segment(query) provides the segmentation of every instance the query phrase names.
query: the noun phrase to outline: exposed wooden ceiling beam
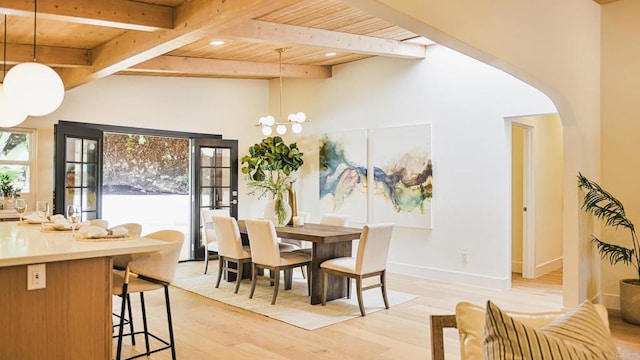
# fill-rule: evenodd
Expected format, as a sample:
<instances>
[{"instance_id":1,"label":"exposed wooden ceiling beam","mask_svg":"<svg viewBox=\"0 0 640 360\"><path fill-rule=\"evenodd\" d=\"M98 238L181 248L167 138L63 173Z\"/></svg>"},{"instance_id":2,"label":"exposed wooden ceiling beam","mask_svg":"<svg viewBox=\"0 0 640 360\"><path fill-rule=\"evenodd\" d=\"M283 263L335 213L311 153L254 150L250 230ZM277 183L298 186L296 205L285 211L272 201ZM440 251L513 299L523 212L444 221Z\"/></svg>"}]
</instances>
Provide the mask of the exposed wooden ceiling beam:
<instances>
[{"instance_id":1,"label":"exposed wooden ceiling beam","mask_svg":"<svg viewBox=\"0 0 640 360\"><path fill-rule=\"evenodd\" d=\"M175 28L171 30L159 31L151 33L145 33L128 31L97 48L93 52L93 65L88 69L61 69L60 73L67 89L110 75L156 57L203 38L219 29L232 25L236 22L246 21L256 16L272 11L299 1L300 0L248 0L244 1L210 0L194 0L186 2L175 9Z\"/></svg>"},{"instance_id":2,"label":"exposed wooden ceiling beam","mask_svg":"<svg viewBox=\"0 0 640 360\"><path fill-rule=\"evenodd\" d=\"M173 29L173 8L171 7L132 1L124 1L110 0L106 1L84 0L38 0L37 16L39 17L70 22L119 28L131 30L146 31L153 31L161 29ZM3 0L0 6L0 12L7 13L13 15L33 17L34 9L34 0Z\"/></svg>"},{"instance_id":3,"label":"exposed wooden ceiling beam","mask_svg":"<svg viewBox=\"0 0 640 360\"><path fill-rule=\"evenodd\" d=\"M91 53L89 50L81 49L40 46L36 46L37 58L37 62L43 63L55 67L86 67L91 65ZM15 44L10 43L6 44L7 64L15 64L25 62L30 62L34 61L33 54L33 45ZM3 55L0 52L0 61L4 61Z\"/></svg>"},{"instance_id":4,"label":"exposed wooden ceiling beam","mask_svg":"<svg viewBox=\"0 0 640 360\"><path fill-rule=\"evenodd\" d=\"M371 55L391 56L401 58L420 59L425 57L426 46L422 45L408 44L398 41L332 31L254 20L250 20L226 29L217 34L222 36L252 42L291 44L321 47L339 51Z\"/></svg>"},{"instance_id":5,"label":"exposed wooden ceiling beam","mask_svg":"<svg viewBox=\"0 0 640 360\"><path fill-rule=\"evenodd\" d=\"M165 55L151 59L131 67L126 70L128 72L154 72L172 74L181 74L200 75L224 77L236 77L241 76L259 78L275 78L279 77L279 64L275 63L254 62L223 60L182 57L180 56L167 56ZM331 67L327 66L297 65L285 64L282 67L282 77L309 78L330 78L332 75Z\"/></svg>"}]
</instances>

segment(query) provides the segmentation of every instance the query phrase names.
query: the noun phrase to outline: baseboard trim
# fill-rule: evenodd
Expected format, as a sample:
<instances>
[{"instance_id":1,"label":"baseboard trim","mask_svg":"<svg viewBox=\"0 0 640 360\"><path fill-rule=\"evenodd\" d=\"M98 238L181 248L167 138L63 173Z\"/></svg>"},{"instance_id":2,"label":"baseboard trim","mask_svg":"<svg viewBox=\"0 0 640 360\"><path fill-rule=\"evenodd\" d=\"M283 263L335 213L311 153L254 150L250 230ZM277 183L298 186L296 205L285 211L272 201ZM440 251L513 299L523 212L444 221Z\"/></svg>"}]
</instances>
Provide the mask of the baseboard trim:
<instances>
[{"instance_id":1,"label":"baseboard trim","mask_svg":"<svg viewBox=\"0 0 640 360\"><path fill-rule=\"evenodd\" d=\"M511 278L501 278L461 272L413 265L394 262L389 262L387 268L389 272L448 283L452 283L462 285L466 285L475 287L502 290L511 289Z\"/></svg>"},{"instance_id":2,"label":"baseboard trim","mask_svg":"<svg viewBox=\"0 0 640 360\"><path fill-rule=\"evenodd\" d=\"M604 305L608 309L616 310L620 310L620 299L619 294L603 293L598 293L589 300L594 303L598 303Z\"/></svg>"},{"instance_id":3,"label":"baseboard trim","mask_svg":"<svg viewBox=\"0 0 640 360\"><path fill-rule=\"evenodd\" d=\"M511 266L512 266L511 270L513 273L517 273L522 274L523 269L523 265L522 261L512 261Z\"/></svg>"},{"instance_id":4,"label":"baseboard trim","mask_svg":"<svg viewBox=\"0 0 640 360\"><path fill-rule=\"evenodd\" d=\"M534 271L534 277L537 278L548 273L563 267L563 257L559 257L555 259L539 265L537 265Z\"/></svg>"}]
</instances>

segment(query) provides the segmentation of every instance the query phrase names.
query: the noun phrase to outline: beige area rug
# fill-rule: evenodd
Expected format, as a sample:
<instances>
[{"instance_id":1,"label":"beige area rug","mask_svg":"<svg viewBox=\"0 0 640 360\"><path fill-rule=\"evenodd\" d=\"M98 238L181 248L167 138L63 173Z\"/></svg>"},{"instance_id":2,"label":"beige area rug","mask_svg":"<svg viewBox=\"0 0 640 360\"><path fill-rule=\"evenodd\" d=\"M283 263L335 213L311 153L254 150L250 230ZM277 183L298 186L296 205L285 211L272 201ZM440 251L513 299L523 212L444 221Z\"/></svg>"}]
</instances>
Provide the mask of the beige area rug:
<instances>
[{"instance_id":1,"label":"beige area rug","mask_svg":"<svg viewBox=\"0 0 640 360\"><path fill-rule=\"evenodd\" d=\"M302 276L298 269L294 270L294 281L292 290L284 290L282 278L276 304L271 306L273 290L267 277L259 277L253 299L248 298L251 287L251 280L242 280L238 294L234 294L235 283L230 283L222 279L219 288L215 288L215 282L217 278L217 261L210 261L208 274L204 276L204 262L187 262L179 264L173 286L198 294L205 297L282 321L307 330L313 330L361 316L354 291L351 299L338 299L328 302L326 306L318 305L311 305L307 292L306 280ZM363 292L366 314L385 309L379 288ZM413 299L417 296L399 292L388 290L388 300L391 307ZM352 291L356 290L354 283Z\"/></svg>"}]
</instances>

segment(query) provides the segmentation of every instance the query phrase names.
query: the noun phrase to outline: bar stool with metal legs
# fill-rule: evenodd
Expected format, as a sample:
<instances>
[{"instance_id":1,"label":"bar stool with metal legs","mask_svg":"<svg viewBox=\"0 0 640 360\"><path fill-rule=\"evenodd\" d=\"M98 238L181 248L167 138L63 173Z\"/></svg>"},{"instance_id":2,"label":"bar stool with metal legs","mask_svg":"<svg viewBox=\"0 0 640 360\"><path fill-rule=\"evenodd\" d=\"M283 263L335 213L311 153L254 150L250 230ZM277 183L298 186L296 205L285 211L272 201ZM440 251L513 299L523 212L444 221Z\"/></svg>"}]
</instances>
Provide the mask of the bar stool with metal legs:
<instances>
[{"instance_id":1,"label":"bar stool with metal legs","mask_svg":"<svg viewBox=\"0 0 640 360\"><path fill-rule=\"evenodd\" d=\"M144 237L170 242L171 246L166 249L141 256L129 261L124 271L114 270L113 287L113 294L121 297L120 323L118 330L116 359L121 360L123 337L132 335L124 332L126 306L131 293L140 293L140 297L143 326L144 330L133 334L144 334L146 352L127 358L131 359L143 356L148 356L153 353L171 348L172 359L176 359L175 348L168 287L173 280L184 238L183 233L173 230L164 230L145 235ZM149 332L146 315L146 311L144 299L144 292L150 291L164 289L165 301L169 334L169 342ZM165 345L156 349L150 350L149 336Z\"/></svg>"}]
</instances>

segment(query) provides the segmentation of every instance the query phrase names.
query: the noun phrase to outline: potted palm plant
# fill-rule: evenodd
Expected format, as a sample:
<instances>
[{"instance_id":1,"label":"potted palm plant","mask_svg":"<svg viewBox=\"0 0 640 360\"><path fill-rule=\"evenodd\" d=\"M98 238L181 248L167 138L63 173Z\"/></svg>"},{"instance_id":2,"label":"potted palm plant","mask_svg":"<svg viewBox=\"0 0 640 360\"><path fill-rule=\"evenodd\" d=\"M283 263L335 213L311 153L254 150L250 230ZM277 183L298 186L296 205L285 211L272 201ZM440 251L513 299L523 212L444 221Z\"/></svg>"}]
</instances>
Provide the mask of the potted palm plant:
<instances>
[{"instance_id":1,"label":"potted palm plant","mask_svg":"<svg viewBox=\"0 0 640 360\"><path fill-rule=\"evenodd\" d=\"M288 203L284 201L284 194L289 191L294 180L291 175L303 165L302 154L295 143L287 145L280 136L264 138L261 142L249 147L249 153L241 158L242 168L242 173L246 175L249 181L248 185L253 188L250 195L257 195L259 199L268 194L272 195L272 200L268 203L265 212L265 218L272 219L276 225L283 226L289 222L292 210Z\"/></svg>"},{"instance_id":2,"label":"potted palm plant","mask_svg":"<svg viewBox=\"0 0 640 360\"><path fill-rule=\"evenodd\" d=\"M603 189L596 183L578 173L578 186L586 192L583 199L582 209L604 222L605 225L613 227L617 230L621 228L629 231L631 238L631 247L626 247L602 240L592 235L592 240L596 245L602 259L608 259L612 265L620 263L633 267L636 273L636 278L620 280L620 306L622 318L626 321L640 326L640 244L633 224L626 214L622 203L611 194Z\"/></svg>"}]
</instances>

